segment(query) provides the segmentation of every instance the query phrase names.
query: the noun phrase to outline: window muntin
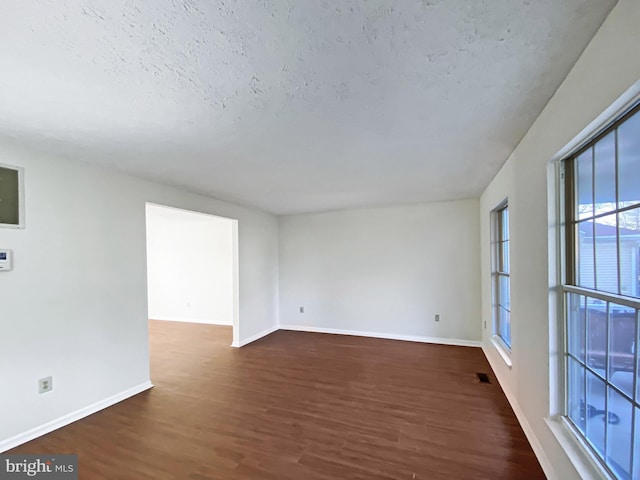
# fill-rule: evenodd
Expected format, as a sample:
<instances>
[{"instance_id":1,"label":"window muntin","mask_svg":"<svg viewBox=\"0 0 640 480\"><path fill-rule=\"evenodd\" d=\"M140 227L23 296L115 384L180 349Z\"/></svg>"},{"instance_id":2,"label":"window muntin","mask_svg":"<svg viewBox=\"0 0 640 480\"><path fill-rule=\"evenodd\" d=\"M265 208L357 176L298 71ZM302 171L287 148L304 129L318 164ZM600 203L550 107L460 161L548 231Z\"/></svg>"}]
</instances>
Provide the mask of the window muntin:
<instances>
[{"instance_id":1,"label":"window muntin","mask_svg":"<svg viewBox=\"0 0 640 480\"><path fill-rule=\"evenodd\" d=\"M567 247L565 297L566 327L566 416L609 472L619 479L640 478L640 418L640 387L638 361L638 351L640 312L640 153L640 108L636 108L581 150L564 162L566 201Z\"/></svg>"},{"instance_id":2,"label":"window muntin","mask_svg":"<svg viewBox=\"0 0 640 480\"><path fill-rule=\"evenodd\" d=\"M494 233L493 264L493 277L494 303L495 307L494 314L494 334L501 339L507 349L511 350L511 329L510 306L510 270L509 211L508 206L505 202L492 213L492 218Z\"/></svg>"}]
</instances>

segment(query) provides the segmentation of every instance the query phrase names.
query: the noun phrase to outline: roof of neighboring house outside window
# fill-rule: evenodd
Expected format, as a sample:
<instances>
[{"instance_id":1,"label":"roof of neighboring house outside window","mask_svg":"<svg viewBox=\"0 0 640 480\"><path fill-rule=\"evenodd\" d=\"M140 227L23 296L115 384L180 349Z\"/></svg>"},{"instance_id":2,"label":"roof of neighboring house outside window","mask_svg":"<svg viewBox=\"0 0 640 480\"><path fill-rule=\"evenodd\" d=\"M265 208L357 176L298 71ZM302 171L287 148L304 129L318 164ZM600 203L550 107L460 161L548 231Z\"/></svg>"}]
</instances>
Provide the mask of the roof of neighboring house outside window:
<instances>
[{"instance_id":1,"label":"roof of neighboring house outside window","mask_svg":"<svg viewBox=\"0 0 640 480\"><path fill-rule=\"evenodd\" d=\"M597 222L595 222L596 237L609 237L607 236L616 237L616 226ZM585 237L593 237L593 221L587 221L579 224L580 233ZM640 237L640 229L636 230L621 227L618 230L621 237L635 236Z\"/></svg>"}]
</instances>

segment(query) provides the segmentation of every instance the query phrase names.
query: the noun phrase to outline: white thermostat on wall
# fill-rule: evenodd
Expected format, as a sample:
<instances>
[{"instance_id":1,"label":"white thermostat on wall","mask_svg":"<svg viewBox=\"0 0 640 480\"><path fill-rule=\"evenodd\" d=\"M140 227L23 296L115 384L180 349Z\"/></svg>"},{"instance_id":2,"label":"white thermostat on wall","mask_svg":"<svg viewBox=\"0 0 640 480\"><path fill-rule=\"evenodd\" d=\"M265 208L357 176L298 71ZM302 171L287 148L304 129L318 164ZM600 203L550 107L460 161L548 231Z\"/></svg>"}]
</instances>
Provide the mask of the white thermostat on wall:
<instances>
[{"instance_id":1,"label":"white thermostat on wall","mask_svg":"<svg viewBox=\"0 0 640 480\"><path fill-rule=\"evenodd\" d=\"M4 249L0 249L0 272L5 271L10 271L12 268L12 251L10 250Z\"/></svg>"}]
</instances>

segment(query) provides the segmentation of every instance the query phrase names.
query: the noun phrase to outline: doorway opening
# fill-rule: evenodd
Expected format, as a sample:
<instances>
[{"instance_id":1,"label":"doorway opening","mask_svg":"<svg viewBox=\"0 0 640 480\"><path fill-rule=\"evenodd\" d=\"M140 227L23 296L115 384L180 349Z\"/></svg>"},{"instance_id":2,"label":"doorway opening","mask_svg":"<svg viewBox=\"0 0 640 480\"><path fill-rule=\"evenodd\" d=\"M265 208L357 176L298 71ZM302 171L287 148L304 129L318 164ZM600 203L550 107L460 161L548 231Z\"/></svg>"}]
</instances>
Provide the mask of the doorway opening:
<instances>
[{"instance_id":1,"label":"doorway opening","mask_svg":"<svg viewBox=\"0 0 640 480\"><path fill-rule=\"evenodd\" d=\"M238 220L156 204L146 203L148 313L150 321L165 321L229 326L229 341L236 345L239 334L238 230Z\"/></svg>"}]
</instances>

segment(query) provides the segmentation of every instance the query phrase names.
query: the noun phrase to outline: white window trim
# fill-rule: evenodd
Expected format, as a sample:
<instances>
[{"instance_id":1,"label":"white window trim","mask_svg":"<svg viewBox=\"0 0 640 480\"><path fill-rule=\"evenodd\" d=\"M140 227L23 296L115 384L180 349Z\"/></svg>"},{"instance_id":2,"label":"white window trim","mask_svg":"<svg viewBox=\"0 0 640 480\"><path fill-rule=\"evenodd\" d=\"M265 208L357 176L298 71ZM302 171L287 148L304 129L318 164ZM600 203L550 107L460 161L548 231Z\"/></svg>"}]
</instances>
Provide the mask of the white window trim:
<instances>
[{"instance_id":1,"label":"white window trim","mask_svg":"<svg viewBox=\"0 0 640 480\"><path fill-rule=\"evenodd\" d=\"M596 137L614 122L632 109L640 100L640 81L638 81L607 109L595 119L553 157L550 162L550 167L553 172L552 178L555 201L550 213L555 217L555 230L550 251L556 251L555 258L550 257L550 271L556 271L556 284L550 290L550 305L558 306L550 312L550 331L557 330L557 342L555 351L550 352L550 383L549 387L550 399L550 410L545 422L574 467L582 478L593 478L599 480L616 480L609 473L577 433L566 417L567 374L564 361L558 358L558 354L564 356L566 337L564 311L564 296L561 291L565 279L564 260L566 252L564 244L564 183L561 162L573 152L577 151Z\"/></svg>"},{"instance_id":2,"label":"white window trim","mask_svg":"<svg viewBox=\"0 0 640 480\"><path fill-rule=\"evenodd\" d=\"M569 458L573 466L579 474L581 478L597 480L615 480L603 466L600 461L593 453L589 447L577 433L575 429L565 417L559 415L554 418L548 418L544 420L558 442Z\"/></svg>"},{"instance_id":3,"label":"white window trim","mask_svg":"<svg viewBox=\"0 0 640 480\"><path fill-rule=\"evenodd\" d=\"M512 365L511 353L507 346L499 335L492 335L491 340L493 345L508 368L511 369Z\"/></svg>"}]
</instances>

